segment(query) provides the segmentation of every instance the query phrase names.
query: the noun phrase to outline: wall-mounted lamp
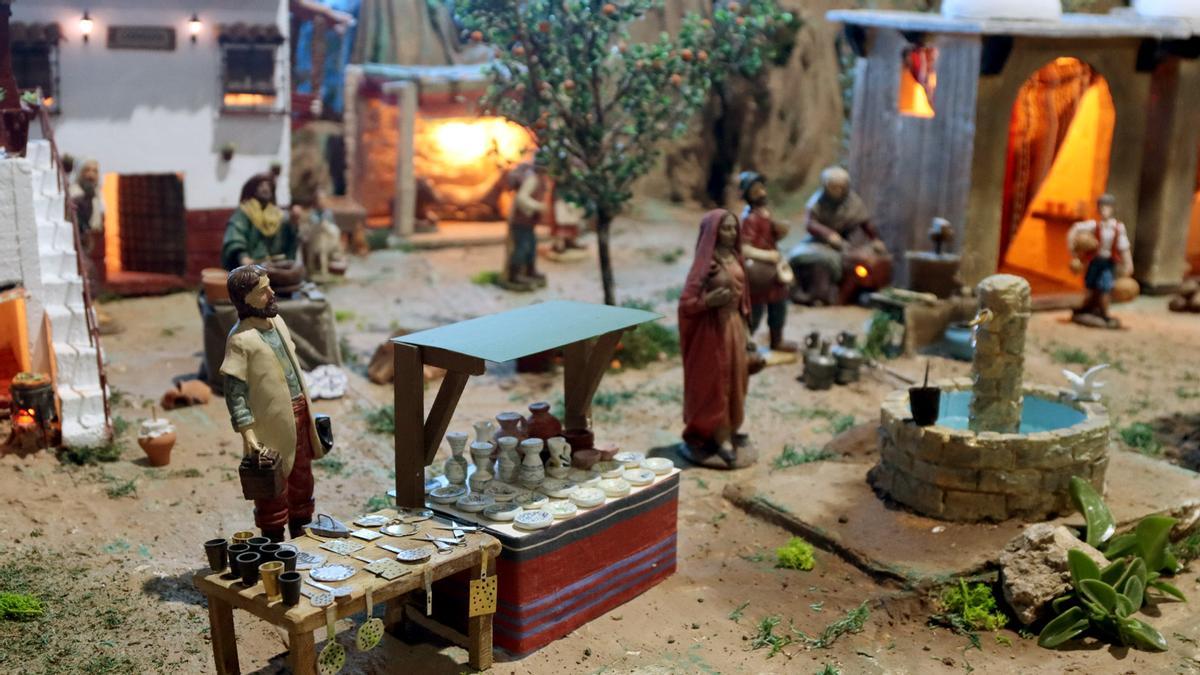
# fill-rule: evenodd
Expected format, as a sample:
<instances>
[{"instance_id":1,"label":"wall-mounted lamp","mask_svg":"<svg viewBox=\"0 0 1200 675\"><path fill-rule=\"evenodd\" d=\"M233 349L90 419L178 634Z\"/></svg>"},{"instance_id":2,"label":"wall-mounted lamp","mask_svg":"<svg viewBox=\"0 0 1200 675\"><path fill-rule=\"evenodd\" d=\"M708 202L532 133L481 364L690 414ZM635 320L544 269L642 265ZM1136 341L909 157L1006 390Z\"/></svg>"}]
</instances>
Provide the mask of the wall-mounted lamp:
<instances>
[{"instance_id":1,"label":"wall-mounted lamp","mask_svg":"<svg viewBox=\"0 0 1200 675\"><path fill-rule=\"evenodd\" d=\"M190 39L193 44L195 44L203 25L197 13L193 13L188 23L188 27L190 35Z\"/></svg>"},{"instance_id":2,"label":"wall-mounted lamp","mask_svg":"<svg viewBox=\"0 0 1200 675\"><path fill-rule=\"evenodd\" d=\"M84 42L87 43L94 27L94 23L90 16L88 11L85 11L79 21L79 27Z\"/></svg>"}]
</instances>

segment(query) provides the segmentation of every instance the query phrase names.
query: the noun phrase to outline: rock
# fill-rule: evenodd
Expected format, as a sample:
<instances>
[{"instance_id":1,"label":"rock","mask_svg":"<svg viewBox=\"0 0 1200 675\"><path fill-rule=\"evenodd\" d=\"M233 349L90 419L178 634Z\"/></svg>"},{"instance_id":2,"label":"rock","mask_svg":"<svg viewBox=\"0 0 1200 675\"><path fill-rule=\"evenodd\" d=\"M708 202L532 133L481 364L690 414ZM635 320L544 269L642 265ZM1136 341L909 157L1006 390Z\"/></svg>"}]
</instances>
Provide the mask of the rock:
<instances>
[{"instance_id":1,"label":"rock","mask_svg":"<svg viewBox=\"0 0 1200 675\"><path fill-rule=\"evenodd\" d=\"M1101 567L1108 564L1102 553L1079 539L1065 526L1040 523L1027 527L1023 533L1009 542L1000 556L1002 586L1004 597L1022 624L1029 625L1039 619L1052 600L1070 589L1070 576L1067 561L1067 552L1072 549L1080 549Z\"/></svg>"}]
</instances>

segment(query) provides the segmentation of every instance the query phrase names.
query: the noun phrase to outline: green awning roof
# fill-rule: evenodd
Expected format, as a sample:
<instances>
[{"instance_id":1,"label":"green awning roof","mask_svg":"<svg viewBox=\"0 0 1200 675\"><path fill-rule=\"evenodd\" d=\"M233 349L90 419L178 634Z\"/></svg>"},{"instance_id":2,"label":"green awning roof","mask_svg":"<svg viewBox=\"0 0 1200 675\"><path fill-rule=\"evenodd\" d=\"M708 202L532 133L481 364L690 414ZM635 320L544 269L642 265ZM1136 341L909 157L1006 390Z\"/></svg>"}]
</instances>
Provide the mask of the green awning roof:
<instances>
[{"instance_id":1,"label":"green awning roof","mask_svg":"<svg viewBox=\"0 0 1200 675\"><path fill-rule=\"evenodd\" d=\"M489 315L394 338L395 343L437 348L498 363L513 360L658 319L662 315L637 309L561 300L540 303L496 314Z\"/></svg>"}]
</instances>

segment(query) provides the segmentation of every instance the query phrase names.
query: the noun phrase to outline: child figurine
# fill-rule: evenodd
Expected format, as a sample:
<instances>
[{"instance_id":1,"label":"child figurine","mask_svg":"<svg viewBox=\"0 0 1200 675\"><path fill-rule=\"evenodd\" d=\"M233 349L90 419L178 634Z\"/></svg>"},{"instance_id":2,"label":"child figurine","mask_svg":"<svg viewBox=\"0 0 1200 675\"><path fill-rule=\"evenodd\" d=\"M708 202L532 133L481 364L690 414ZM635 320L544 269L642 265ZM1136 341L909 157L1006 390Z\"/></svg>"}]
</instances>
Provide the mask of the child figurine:
<instances>
[{"instance_id":1,"label":"child figurine","mask_svg":"<svg viewBox=\"0 0 1200 675\"><path fill-rule=\"evenodd\" d=\"M739 188L746 204L742 214L742 253L746 261L751 309L749 324L751 337L756 332L765 313L769 330L771 350L792 353L798 352L798 344L782 338L787 315L789 285L793 280L791 267L783 261L777 246L789 231L787 224L773 219L767 207L767 194L764 177L753 171L745 171L739 175Z\"/></svg>"},{"instance_id":2,"label":"child figurine","mask_svg":"<svg viewBox=\"0 0 1200 675\"><path fill-rule=\"evenodd\" d=\"M749 377L749 356L746 347L750 301L741 254L742 244L738 220L731 212L713 209L702 219L695 255L678 307L681 346L684 368L684 429L680 453L686 460L711 468L732 469L748 467L756 460L756 453L747 436L740 432Z\"/></svg>"},{"instance_id":3,"label":"child figurine","mask_svg":"<svg viewBox=\"0 0 1200 675\"><path fill-rule=\"evenodd\" d=\"M1068 234L1068 244L1072 257L1070 264L1073 273L1084 272L1084 284L1087 290L1083 305L1073 311L1072 321L1087 326L1115 329L1121 326L1120 321L1108 314L1112 291L1117 279L1131 276L1133 271L1129 240L1123 223L1114 217L1115 198L1110 194L1103 194L1097 202L1100 219L1077 222L1071 228Z\"/></svg>"}]
</instances>

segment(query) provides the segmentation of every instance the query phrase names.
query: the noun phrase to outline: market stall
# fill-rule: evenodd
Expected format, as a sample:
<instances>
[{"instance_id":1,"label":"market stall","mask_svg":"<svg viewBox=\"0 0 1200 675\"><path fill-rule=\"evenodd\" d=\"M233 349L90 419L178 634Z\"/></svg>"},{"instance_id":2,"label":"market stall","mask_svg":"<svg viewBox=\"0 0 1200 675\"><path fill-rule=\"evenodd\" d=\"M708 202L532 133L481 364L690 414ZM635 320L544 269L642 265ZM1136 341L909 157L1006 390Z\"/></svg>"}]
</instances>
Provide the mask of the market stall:
<instances>
[{"instance_id":1,"label":"market stall","mask_svg":"<svg viewBox=\"0 0 1200 675\"><path fill-rule=\"evenodd\" d=\"M594 466L599 452L592 448L591 401L624 332L659 316L647 311L567 301L552 301L395 338L396 492L399 507L426 506L425 467L432 462L469 377L485 373L486 362L501 363L562 348L564 368L564 410L561 434L545 441L552 459L545 467L536 457L542 441L531 434L522 467L557 472L561 477L532 480L523 472L520 482L478 480L481 463L485 474L503 474L504 451L496 464L487 455L491 439L476 426L471 478L446 476L430 486L429 507L458 521L475 523L502 544L497 566L499 586L494 632L495 644L517 655L532 652L655 585L675 571L678 473L669 460L627 451ZM464 578L451 579L440 583L435 615L452 627L468 595ZM423 367L428 364L448 371L426 417L425 412ZM565 436L571 440L571 466L556 464L566 448ZM459 454L467 435L456 436ZM487 503L496 509L476 508Z\"/></svg>"}]
</instances>

